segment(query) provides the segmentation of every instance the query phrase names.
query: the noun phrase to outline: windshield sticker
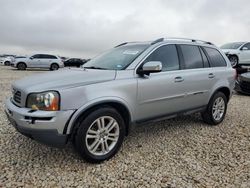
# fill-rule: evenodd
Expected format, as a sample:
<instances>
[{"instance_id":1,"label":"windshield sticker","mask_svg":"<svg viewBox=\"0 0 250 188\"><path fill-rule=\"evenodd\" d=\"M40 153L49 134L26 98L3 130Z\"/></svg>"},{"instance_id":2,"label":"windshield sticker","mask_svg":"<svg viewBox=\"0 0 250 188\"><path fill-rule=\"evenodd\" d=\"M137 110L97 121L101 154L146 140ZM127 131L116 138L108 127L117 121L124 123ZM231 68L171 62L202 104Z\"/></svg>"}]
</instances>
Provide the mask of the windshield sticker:
<instances>
[{"instance_id":1,"label":"windshield sticker","mask_svg":"<svg viewBox=\"0 0 250 188\"><path fill-rule=\"evenodd\" d=\"M134 55L138 54L139 51L138 51L127 50L123 52L123 54L130 55Z\"/></svg>"},{"instance_id":2,"label":"windshield sticker","mask_svg":"<svg viewBox=\"0 0 250 188\"><path fill-rule=\"evenodd\" d=\"M117 68L121 68L123 66L118 64L117 67Z\"/></svg>"}]
</instances>

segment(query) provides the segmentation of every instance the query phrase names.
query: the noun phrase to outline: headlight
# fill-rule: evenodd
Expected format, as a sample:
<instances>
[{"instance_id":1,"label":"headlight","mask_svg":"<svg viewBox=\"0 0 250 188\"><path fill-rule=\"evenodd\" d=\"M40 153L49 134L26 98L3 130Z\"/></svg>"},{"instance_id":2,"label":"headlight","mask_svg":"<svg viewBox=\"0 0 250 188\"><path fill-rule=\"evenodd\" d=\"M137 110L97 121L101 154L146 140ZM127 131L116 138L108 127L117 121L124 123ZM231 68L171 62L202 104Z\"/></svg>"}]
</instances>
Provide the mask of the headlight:
<instances>
[{"instance_id":1,"label":"headlight","mask_svg":"<svg viewBox=\"0 0 250 188\"><path fill-rule=\"evenodd\" d=\"M60 97L58 93L54 91L47 91L49 92L37 93L33 93L29 95L28 94L27 102L26 104L27 108L31 108L34 110L40 110L51 111L55 111L59 110L59 105Z\"/></svg>"}]
</instances>

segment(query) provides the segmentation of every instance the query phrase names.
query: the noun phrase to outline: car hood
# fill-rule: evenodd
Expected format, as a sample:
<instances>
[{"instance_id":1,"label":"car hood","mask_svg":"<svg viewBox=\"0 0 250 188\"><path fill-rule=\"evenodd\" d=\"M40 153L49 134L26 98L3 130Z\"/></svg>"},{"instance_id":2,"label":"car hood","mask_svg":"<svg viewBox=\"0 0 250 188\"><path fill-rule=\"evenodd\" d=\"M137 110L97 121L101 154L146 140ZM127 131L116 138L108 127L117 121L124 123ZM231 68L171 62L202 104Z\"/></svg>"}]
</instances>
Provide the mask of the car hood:
<instances>
[{"instance_id":1,"label":"car hood","mask_svg":"<svg viewBox=\"0 0 250 188\"><path fill-rule=\"evenodd\" d=\"M82 86L107 81L114 80L116 75L116 71L112 70L101 70L85 69L81 69L77 68L75 69L65 69L51 72L47 73L33 75L20 80L16 81L13 85L14 88L19 89L28 93L33 92L39 92L49 90L58 90L65 89Z\"/></svg>"},{"instance_id":2,"label":"car hood","mask_svg":"<svg viewBox=\"0 0 250 188\"><path fill-rule=\"evenodd\" d=\"M249 82L250 82L250 72L246 72L248 73L244 73L240 75L241 80L243 80Z\"/></svg>"},{"instance_id":3,"label":"car hood","mask_svg":"<svg viewBox=\"0 0 250 188\"><path fill-rule=\"evenodd\" d=\"M235 54L239 52L237 49L222 49L223 52L227 54Z\"/></svg>"}]
</instances>

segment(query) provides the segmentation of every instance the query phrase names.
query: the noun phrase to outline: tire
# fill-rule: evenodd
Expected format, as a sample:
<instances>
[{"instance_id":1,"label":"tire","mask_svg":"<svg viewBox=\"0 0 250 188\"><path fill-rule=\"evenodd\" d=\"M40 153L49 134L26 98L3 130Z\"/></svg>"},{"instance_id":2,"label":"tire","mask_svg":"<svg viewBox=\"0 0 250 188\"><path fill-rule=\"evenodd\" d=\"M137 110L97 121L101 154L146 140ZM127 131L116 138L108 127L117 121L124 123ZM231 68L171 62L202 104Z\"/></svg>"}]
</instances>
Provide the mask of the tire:
<instances>
[{"instance_id":1,"label":"tire","mask_svg":"<svg viewBox=\"0 0 250 188\"><path fill-rule=\"evenodd\" d=\"M206 111L205 111L201 113L203 121L208 124L213 125L217 125L221 123L224 119L227 109L227 102L228 102L226 97L224 93L220 92L218 92L213 95L208 104ZM217 111L219 113L216 113L216 109ZM222 101L221 103L219 102ZM217 114L218 116L215 115ZM216 105L217 103L217 107ZM219 105L220 104L222 105Z\"/></svg>"},{"instance_id":2,"label":"tire","mask_svg":"<svg viewBox=\"0 0 250 188\"><path fill-rule=\"evenodd\" d=\"M238 57L235 55L231 55L229 58L230 61L233 68L237 67L238 65Z\"/></svg>"},{"instance_id":3,"label":"tire","mask_svg":"<svg viewBox=\"0 0 250 188\"><path fill-rule=\"evenodd\" d=\"M51 63L50 70L52 71L60 69L59 68L58 64L54 63L52 65Z\"/></svg>"},{"instance_id":4,"label":"tire","mask_svg":"<svg viewBox=\"0 0 250 188\"><path fill-rule=\"evenodd\" d=\"M17 69L20 70L26 70L27 67L26 64L21 62L22 63L18 63L17 65Z\"/></svg>"},{"instance_id":5,"label":"tire","mask_svg":"<svg viewBox=\"0 0 250 188\"><path fill-rule=\"evenodd\" d=\"M6 66L10 66L10 61L7 61L3 64Z\"/></svg>"},{"instance_id":6,"label":"tire","mask_svg":"<svg viewBox=\"0 0 250 188\"><path fill-rule=\"evenodd\" d=\"M74 132L75 132L73 140L75 148L82 158L91 163L99 163L103 161L107 160L114 156L119 150L121 146L124 139L125 133L125 124L123 119L121 115L114 109L110 107L103 107L98 109L97 109L89 114L82 120L78 120L81 122L78 122L79 126Z\"/></svg>"}]
</instances>

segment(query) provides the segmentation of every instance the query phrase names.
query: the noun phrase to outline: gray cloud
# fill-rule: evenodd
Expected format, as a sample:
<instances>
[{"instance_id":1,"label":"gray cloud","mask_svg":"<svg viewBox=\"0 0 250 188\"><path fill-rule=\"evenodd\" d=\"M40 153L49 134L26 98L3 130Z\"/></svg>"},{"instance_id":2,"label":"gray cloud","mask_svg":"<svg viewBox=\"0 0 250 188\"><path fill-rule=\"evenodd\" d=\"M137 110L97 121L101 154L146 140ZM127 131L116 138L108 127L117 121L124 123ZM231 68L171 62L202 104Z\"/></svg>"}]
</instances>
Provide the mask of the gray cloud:
<instances>
[{"instance_id":1,"label":"gray cloud","mask_svg":"<svg viewBox=\"0 0 250 188\"><path fill-rule=\"evenodd\" d=\"M0 53L6 53L29 54L43 52L69 56L90 57L117 44L125 41L152 40L162 37L175 36L197 38L210 41L220 45L226 42L237 41L245 41L249 40L250 25L250 10L249 12L250 2L247 0L240 0L236 2L232 0L220 0L216 1L206 0L157 0L153 1L149 0L133 0L128 1L112 0L103 1L99 0L94 0L90 1L84 0L35 0L0 0Z\"/></svg>"}]
</instances>

